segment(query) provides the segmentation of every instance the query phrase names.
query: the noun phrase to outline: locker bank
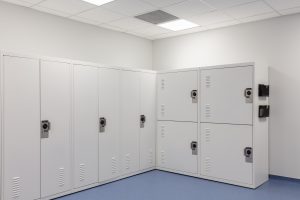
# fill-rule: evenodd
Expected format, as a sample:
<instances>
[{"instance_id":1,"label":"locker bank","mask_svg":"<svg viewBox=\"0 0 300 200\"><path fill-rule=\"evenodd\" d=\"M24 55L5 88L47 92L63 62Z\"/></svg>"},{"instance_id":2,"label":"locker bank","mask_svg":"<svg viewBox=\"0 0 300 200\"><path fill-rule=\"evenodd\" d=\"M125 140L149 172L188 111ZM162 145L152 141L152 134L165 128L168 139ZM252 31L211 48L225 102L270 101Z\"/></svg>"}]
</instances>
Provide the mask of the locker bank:
<instances>
[{"instance_id":1,"label":"locker bank","mask_svg":"<svg viewBox=\"0 0 300 200\"><path fill-rule=\"evenodd\" d=\"M265 0L31 0L1 0L0 6L0 200L71 200L162 199L261 200L298 200L300 196L300 151L299 118L300 108L298 104L300 97L299 42L300 0Z\"/></svg>"}]
</instances>

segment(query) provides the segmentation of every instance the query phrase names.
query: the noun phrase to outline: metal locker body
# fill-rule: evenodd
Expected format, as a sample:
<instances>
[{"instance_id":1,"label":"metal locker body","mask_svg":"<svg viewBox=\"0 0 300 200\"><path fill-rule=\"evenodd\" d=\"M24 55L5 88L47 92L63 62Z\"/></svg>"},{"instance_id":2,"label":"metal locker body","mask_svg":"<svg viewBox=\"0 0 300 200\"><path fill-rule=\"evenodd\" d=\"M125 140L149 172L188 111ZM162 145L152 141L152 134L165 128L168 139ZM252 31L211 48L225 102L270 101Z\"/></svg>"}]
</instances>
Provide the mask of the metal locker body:
<instances>
[{"instance_id":1,"label":"metal locker body","mask_svg":"<svg viewBox=\"0 0 300 200\"><path fill-rule=\"evenodd\" d=\"M246 67L236 67L226 68L208 69L200 70L201 83L200 84L200 110L201 122L221 123L238 124L252 124L252 115L253 103L251 102L253 94L250 94L249 98L247 98L245 93L247 89L253 89L253 66L248 66Z\"/></svg>"},{"instance_id":2,"label":"metal locker body","mask_svg":"<svg viewBox=\"0 0 300 200\"><path fill-rule=\"evenodd\" d=\"M74 178L75 188L89 185L98 182L98 131L99 127L98 122L98 68L87 66L78 65L74 65L74 76L73 80L74 84L74 95L73 93L74 101L73 108L74 124L73 122L74 130Z\"/></svg>"},{"instance_id":3,"label":"metal locker body","mask_svg":"<svg viewBox=\"0 0 300 200\"><path fill-rule=\"evenodd\" d=\"M51 124L51 129L49 133L49 138L41 139L41 193L42 197L46 197L52 195L67 191L71 189L71 121L71 65L66 63L51 61L41 61L41 116L42 120L48 120Z\"/></svg>"},{"instance_id":4,"label":"metal locker body","mask_svg":"<svg viewBox=\"0 0 300 200\"><path fill-rule=\"evenodd\" d=\"M205 123L201 123L201 131L200 136L201 146L201 168L201 175L206 177L210 177L233 182L238 183L247 184L252 185L252 179L253 163L246 162L246 158L244 154L244 150L248 147L252 147L252 126L246 125L215 124Z\"/></svg>"},{"instance_id":5,"label":"metal locker body","mask_svg":"<svg viewBox=\"0 0 300 200\"><path fill-rule=\"evenodd\" d=\"M198 107L197 101L198 97L194 98L191 93L198 88L198 70L191 71L174 72L166 73L162 73L157 75L157 83L158 105L157 112L158 120L182 121L186 121L197 122L197 111Z\"/></svg>"},{"instance_id":6,"label":"metal locker body","mask_svg":"<svg viewBox=\"0 0 300 200\"><path fill-rule=\"evenodd\" d=\"M36 199L40 198L40 100L39 75L40 71L39 64L39 60L33 59L9 56L3 56L3 65L1 70L2 78L1 76L2 84L1 90L3 103L2 113L3 137L2 146L3 152L2 185L2 199L9 200L13 200L17 199L21 200Z\"/></svg>"},{"instance_id":7,"label":"metal locker body","mask_svg":"<svg viewBox=\"0 0 300 200\"><path fill-rule=\"evenodd\" d=\"M146 121L143 128L140 128L140 168L141 170L153 167L155 166L155 144L156 118L155 114L156 104L155 99L156 101L156 74L148 73L140 73L140 101L141 99L140 106L140 114L146 116Z\"/></svg>"},{"instance_id":8,"label":"metal locker body","mask_svg":"<svg viewBox=\"0 0 300 200\"><path fill-rule=\"evenodd\" d=\"M99 181L106 181L118 177L120 174L120 110L120 70L110 69L106 69L102 68L104 69L99 69L99 118L106 118L106 125L104 131L99 133Z\"/></svg>"},{"instance_id":9,"label":"metal locker body","mask_svg":"<svg viewBox=\"0 0 300 200\"><path fill-rule=\"evenodd\" d=\"M198 174L198 155L193 155L193 151L191 148L191 144L195 141L197 141L197 130L198 124L191 122L180 122L162 121L158 121L157 140L157 163L159 168L163 168L191 174Z\"/></svg>"},{"instance_id":10,"label":"metal locker body","mask_svg":"<svg viewBox=\"0 0 300 200\"><path fill-rule=\"evenodd\" d=\"M120 129L121 137L121 155L122 175L127 174L139 171L139 145L140 123L139 119L140 117L140 77L138 72L126 71L122 71L121 74L121 131Z\"/></svg>"}]
</instances>

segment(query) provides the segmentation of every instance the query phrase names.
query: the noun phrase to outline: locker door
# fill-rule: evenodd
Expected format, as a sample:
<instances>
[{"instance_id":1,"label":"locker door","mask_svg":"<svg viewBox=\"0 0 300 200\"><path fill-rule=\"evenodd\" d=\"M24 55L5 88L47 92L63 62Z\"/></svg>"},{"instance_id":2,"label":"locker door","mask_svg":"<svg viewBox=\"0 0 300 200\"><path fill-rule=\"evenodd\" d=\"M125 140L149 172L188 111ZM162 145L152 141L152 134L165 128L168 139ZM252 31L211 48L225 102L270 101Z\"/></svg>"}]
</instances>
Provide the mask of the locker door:
<instances>
[{"instance_id":1,"label":"locker door","mask_svg":"<svg viewBox=\"0 0 300 200\"><path fill-rule=\"evenodd\" d=\"M41 117L43 121L48 120L51 124L48 138L42 138L41 143L41 189L42 197L44 197L66 191L71 189L71 141L70 137L71 129L71 65L63 63L48 61L41 61ZM46 136L42 133L43 137Z\"/></svg>"},{"instance_id":2,"label":"locker door","mask_svg":"<svg viewBox=\"0 0 300 200\"><path fill-rule=\"evenodd\" d=\"M155 166L155 143L156 121L155 113L156 107L155 108L156 95L156 74L141 73L140 79L141 85L140 89L141 109L140 114L145 116L145 123L141 126L140 133L140 168L141 170L153 167Z\"/></svg>"},{"instance_id":3,"label":"locker door","mask_svg":"<svg viewBox=\"0 0 300 200\"><path fill-rule=\"evenodd\" d=\"M137 72L126 71L122 71L121 78L121 152L122 174L126 174L135 172L139 170L139 143L140 115L139 117L140 102L139 100L140 96L139 73Z\"/></svg>"},{"instance_id":4,"label":"locker door","mask_svg":"<svg viewBox=\"0 0 300 200\"><path fill-rule=\"evenodd\" d=\"M253 163L246 162L246 158L244 155L244 149L247 147L252 147L252 126L246 125L239 125L217 124L202 123L201 126L201 174L207 176L226 180L231 181L235 181L241 183L252 184L252 169Z\"/></svg>"},{"instance_id":5,"label":"locker door","mask_svg":"<svg viewBox=\"0 0 300 200\"><path fill-rule=\"evenodd\" d=\"M159 74L158 77L157 92L158 90L158 120L186 121L197 122L197 101L193 100L191 94L193 90L197 90L198 86L198 71L188 71L186 72L180 72L163 74Z\"/></svg>"},{"instance_id":6,"label":"locker door","mask_svg":"<svg viewBox=\"0 0 300 200\"><path fill-rule=\"evenodd\" d=\"M4 56L3 59L2 78L3 109L3 116L3 172L3 192L2 197L6 200L21 200L36 199L40 198L40 107L39 68L39 60L33 59Z\"/></svg>"},{"instance_id":7,"label":"locker door","mask_svg":"<svg viewBox=\"0 0 300 200\"><path fill-rule=\"evenodd\" d=\"M165 122L160 121L158 124L158 152L157 156L158 166L164 168L183 172L196 174L198 170L197 171L198 163L198 156L193 154L191 147L191 142L197 142L197 123L189 122L171 122L163 121Z\"/></svg>"},{"instance_id":8,"label":"locker door","mask_svg":"<svg viewBox=\"0 0 300 200\"><path fill-rule=\"evenodd\" d=\"M120 166L120 151L119 147L120 143L120 130L119 128L120 124L119 120L120 116L120 71L112 69L100 69L99 72L99 118L105 118L106 122L106 127L105 125L104 130L99 133L99 182L109 180L115 178L119 176Z\"/></svg>"},{"instance_id":9,"label":"locker door","mask_svg":"<svg viewBox=\"0 0 300 200\"><path fill-rule=\"evenodd\" d=\"M253 66L248 67L239 67L233 68L213 69L203 70L199 73L201 73L201 115L201 122L225 123L238 124L252 124L252 103L251 98L249 99L245 97L245 89L252 88L253 82L252 78L253 76Z\"/></svg>"},{"instance_id":10,"label":"locker door","mask_svg":"<svg viewBox=\"0 0 300 200\"><path fill-rule=\"evenodd\" d=\"M99 182L98 181L98 128L99 130L98 121L98 68L86 66L75 65L74 68L74 156L75 186L76 188Z\"/></svg>"}]
</instances>

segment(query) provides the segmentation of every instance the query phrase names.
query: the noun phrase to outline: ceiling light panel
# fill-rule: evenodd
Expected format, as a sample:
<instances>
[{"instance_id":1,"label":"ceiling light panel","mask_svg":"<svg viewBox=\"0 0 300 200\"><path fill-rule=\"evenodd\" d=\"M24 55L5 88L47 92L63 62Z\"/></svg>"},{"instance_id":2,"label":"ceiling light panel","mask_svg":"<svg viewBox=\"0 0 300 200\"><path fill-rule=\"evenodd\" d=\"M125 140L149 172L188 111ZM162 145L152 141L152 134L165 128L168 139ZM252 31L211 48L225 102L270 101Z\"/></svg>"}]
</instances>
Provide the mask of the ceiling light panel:
<instances>
[{"instance_id":1,"label":"ceiling light panel","mask_svg":"<svg viewBox=\"0 0 300 200\"><path fill-rule=\"evenodd\" d=\"M177 20L173 21L160 24L158 26L174 31L184 30L186 29L193 28L198 26L200 26L196 24L189 21L182 19Z\"/></svg>"},{"instance_id":2,"label":"ceiling light panel","mask_svg":"<svg viewBox=\"0 0 300 200\"><path fill-rule=\"evenodd\" d=\"M114 1L115 0L81 0L87 2L91 4L93 4L99 6L100 6L107 3Z\"/></svg>"}]
</instances>

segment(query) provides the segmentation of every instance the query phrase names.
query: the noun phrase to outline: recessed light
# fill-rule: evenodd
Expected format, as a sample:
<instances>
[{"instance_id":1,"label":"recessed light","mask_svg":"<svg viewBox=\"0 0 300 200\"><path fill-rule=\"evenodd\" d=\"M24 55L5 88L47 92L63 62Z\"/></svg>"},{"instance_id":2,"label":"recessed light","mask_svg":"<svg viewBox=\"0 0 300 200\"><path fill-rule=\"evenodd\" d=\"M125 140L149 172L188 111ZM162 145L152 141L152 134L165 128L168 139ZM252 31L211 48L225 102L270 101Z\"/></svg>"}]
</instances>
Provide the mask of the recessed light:
<instances>
[{"instance_id":1,"label":"recessed light","mask_svg":"<svg viewBox=\"0 0 300 200\"><path fill-rule=\"evenodd\" d=\"M93 4L99 6L100 6L107 3L114 1L115 0L81 0L87 2L91 4Z\"/></svg>"},{"instance_id":2,"label":"recessed light","mask_svg":"<svg viewBox=\"0 0 300 200\"><path fill-rule=\"evenodd\" d=\"M183 19L178 19L180 20L176 20L164 23L158 24L158 26L174 31L184 30L187 29L199 26L199 25Z\"/></svg>"}]
</instances>

